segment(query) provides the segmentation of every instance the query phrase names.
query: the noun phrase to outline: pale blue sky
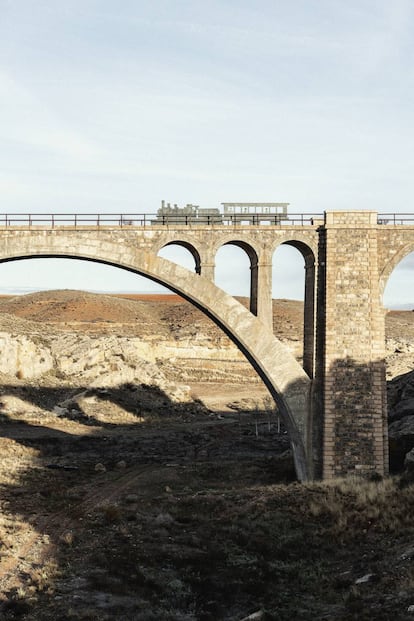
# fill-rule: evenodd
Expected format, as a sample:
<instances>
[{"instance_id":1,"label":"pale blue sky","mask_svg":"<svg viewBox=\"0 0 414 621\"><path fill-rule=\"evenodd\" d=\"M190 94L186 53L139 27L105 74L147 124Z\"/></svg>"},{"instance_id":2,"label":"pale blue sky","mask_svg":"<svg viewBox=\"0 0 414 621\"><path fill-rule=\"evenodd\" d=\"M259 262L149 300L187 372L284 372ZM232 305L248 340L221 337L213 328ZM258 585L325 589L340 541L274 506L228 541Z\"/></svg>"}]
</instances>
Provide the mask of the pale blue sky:
<instances>
[{"instance_id":1,"label":"pale blue sky","mask_svg":"<svg viewBox=\"0 0 414 621\"><path fill-rule=\"evenodd\" d=\"M410 0L251 0L189 1L27 0L0 0L0 180L1 212L155 212L162 198L175 203L218 207L222 201L287 201L291 211L319 213L330 209L376 209L381 212L414 212L411 202L414 192L414 126L414 2ZM135 278L106 271L103 267L51 262L0 265L0 288L95 287L98 281L115 288L137 289ZM413 269L402 269L389 295L395 303L414 303L412 292ZM277 290L282 297L296 297L300 292L289 255L279 277ZM219 284L236 281L229 271L221 275ZM245 285L240 280L236 293L245 293ZM139 281L139 290L149 287Z\"/></svg>"}]
</instances>

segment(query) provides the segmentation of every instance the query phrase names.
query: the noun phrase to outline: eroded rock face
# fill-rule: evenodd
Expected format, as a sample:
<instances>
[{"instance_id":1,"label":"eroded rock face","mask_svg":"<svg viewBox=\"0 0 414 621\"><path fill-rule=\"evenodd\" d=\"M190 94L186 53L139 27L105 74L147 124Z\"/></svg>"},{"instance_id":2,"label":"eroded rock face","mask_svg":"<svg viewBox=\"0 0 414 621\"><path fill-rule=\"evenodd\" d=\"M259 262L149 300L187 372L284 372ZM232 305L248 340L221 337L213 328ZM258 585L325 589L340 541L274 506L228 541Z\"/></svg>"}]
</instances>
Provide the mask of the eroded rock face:
<instances>
[{"instance_id":1,"label":"eroded rock face","mask_svg":"<svg viewBox=\"0 0 414 621\"><path fill-rule=\"evenodd\" d=\"M133 382L157 386L167 394L172 401L190 401L190 390L188 386L175 384L167 379L165 375L156 364L142 357L140 353L145 353L145 348L140 347L139 339L118 338L114 336L92 338L86 335L72 334L68 333L56 334L55 338L24 335L18 335L0 332L0 373L15 376L21 379L34 379L49 373L55 374L63 379L80 380L92 387L111 387Z\"/></svg>"},{"instance_id":2,"label":"eroded rock face","mask_svg":"<svg viewBox=\"0 0 414 621\"><path fill-rule=\"evenodd\" d=\"M178 385L169 381L157 365L141 356L142 351L140 347L139 339L118 338L113 336L94 338L76 335L65 335L60 339L56 339L52 345L51 350L57 372L65 377L78 378L87 383L92 387L110 387L117 386L132 382L138 382L142 384L155 385L162 389L173 401L186 401L190 399L190 390L188 386Z\"/></svg>"},{"instance_id":3,"label":"eroded rock face","mask_svg":"<svg viewBox=\"0 0 414 621\"><path fill-rule=\"evenodd\" d=\"M214 381L225 382L230 379L243 382L246 376L255 383L260 381L235 346L225 335L210 327L205 330L201 324L190 322L191 331L174 325L168 328L156 318L147 325L141 316L139 324L134 324L128 314L129 324L107 321L105 325L94 322L86 323L87 329L81 324L47 321L40 323L38 308L36 321L0 312L0 373L24 380L31 380L52 378L56 381L71 382L92 387L112 387L131 383L157 386L176 402L190 400L190 388L185 384L200 381ZM32 312L30 300L17 300L15 304L23 304L23 312ZM118 313L118 306L124 311L125 301L110 300ZM87 296L89 302L101 297ZM136 308L132 304L126 309L130 312ZM50 311L50 299L46 307Z\"/></svg>"},{"instance_id":4,"label":"eroded rock face","mask_svg":"<svg viewBox=\"0 0 414 621\"><path fill-rule=\"evenodd\" d=\"M37 342L24 335L14 335L4 332L0 332L0 373L14 375L22 379L28 379L40 376L52 370L55 363L52 353L46 345L40 342Z\"/></svg>"}]
</instances>

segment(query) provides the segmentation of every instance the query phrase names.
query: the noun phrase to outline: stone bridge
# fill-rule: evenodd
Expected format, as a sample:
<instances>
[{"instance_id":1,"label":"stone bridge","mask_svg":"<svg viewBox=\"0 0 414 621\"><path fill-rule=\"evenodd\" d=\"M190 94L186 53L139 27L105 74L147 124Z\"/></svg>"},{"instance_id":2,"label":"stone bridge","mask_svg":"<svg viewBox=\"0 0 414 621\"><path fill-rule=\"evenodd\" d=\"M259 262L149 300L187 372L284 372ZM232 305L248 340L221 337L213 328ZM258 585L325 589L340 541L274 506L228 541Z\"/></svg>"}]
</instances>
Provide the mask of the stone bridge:
<instances>
[{"instance_id":1,"label":"stone bridge","mask_svg":"<svg viewBox=\"0 0 414 621\"><path fill-rule=\"evenodd\" d=\"M332 211L305 224L249 225L166 225L124 221L129 225L85 223L78 217L76 224L33 224L33 220L17 222L0 220L0 262L45 257L77 258L112 265L144 276L166 286L188 300L214 320L238 346L263 380L277 404L290 434L298 478L303 480L372 473L386 474L388 467L385 364L385 315L382 303L382 294L389 276L400 260L414 250L414 224L398 224L392 220L381 221L373 211L336 212ZM272 255L281 243L295 246L303 256L305 268L304 355L302 367L272 333ZM241 247L250 258L251 276L250 311L214 284L215 255L225 243ZM192 272L158 256L159 249L172 244L178 244L188 249L194 258L196 269Z\"/></svg>"}]
</instances>

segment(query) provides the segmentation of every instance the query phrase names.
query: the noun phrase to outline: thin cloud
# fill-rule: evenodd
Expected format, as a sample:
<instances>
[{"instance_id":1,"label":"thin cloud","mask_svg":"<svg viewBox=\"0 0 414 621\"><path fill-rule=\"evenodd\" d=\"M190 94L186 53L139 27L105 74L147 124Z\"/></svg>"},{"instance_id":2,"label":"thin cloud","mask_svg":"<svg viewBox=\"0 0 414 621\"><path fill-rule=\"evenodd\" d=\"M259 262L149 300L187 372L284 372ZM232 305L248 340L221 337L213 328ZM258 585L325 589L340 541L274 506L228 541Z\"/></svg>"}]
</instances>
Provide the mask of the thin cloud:
<instances>
[{"instance_id":1,"label":"thin cloud","mask_svg":"<svg viewBox=\"0 0 414 621\"><path fill-rule=\"evenodd\" d=\"M411 211L408 202L414 191L412 146L414 142L412 97L413 3L409 0L351 0L345 3L339 0L245 3L214 1L208 3L156 0L152 3L98 1L58 3L46 0L39 3L3 2L0 7L0 101L1 123L0 186L4 211L155 212L162 198L181 204L189 202L218 208L222 200L282 200L291 203L290 213L319 212L331 209L377 209L382 212Z\"/></svg>"}]
</instances>

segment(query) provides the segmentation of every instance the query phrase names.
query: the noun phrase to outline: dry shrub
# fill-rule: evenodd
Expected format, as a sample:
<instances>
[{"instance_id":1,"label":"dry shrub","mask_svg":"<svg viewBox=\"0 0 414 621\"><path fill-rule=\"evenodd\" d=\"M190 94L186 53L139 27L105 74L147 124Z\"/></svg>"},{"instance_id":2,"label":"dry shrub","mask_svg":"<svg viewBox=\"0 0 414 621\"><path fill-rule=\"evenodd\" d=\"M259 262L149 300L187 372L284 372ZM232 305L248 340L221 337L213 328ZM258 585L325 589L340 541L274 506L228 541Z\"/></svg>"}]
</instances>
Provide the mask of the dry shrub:
<instances>
[{"instance_id":1,"label":"dry shrub","mask_svg":"<svg viewBox=\"0 0 414 621\"><path fill-rule=\"evenodd\" d=\"M64 544L68 546L71 546L73 543L74 539L74 535L72 531L67 531L63 533L62 533L60 537L59 536L59 541Z\"/></svg>"},{"instance_id":2,"label":"dry shrub","mask_svg":"<svg viewBox=\"0 0 414 621\"><path fill-rule=\"evenodd\" d=\"M309 504L309 513L316 518L324 518L327 528L335 535L342 535L352 536L373 528L380 532L396 532L403 527L410 527L412 523L412 514L414 507L414 486L408 486L401 490L396 479L388 478L378 481L369 481L359 478L347 478L325 483L319 483L308 487L313 492Z\"/></svg>"},{"instance_id":3,"label":"dry shrub","mask_svg":"<svg viewBox=\"0 0 414 621\"><path fill-rule=\"evenodd\" d=\"M100 509L107 523L115 523L120 521L121 517L121 509L119 505L115 503L103 505L100 508Z\"/></svg>"},{"instance_id":4,"label":"dry shrub","mask_svg":"<svg viewBox=\"0 0 414 621\"><path fill-rule=\"evenodd\" d=\"M38 590L44 590L50 587L53 582L60 574L59 567L55 559L50 559L42 564L42 566L33 570L30 575L31 583L36 586Z\"/></svg>"}]
</instances>

